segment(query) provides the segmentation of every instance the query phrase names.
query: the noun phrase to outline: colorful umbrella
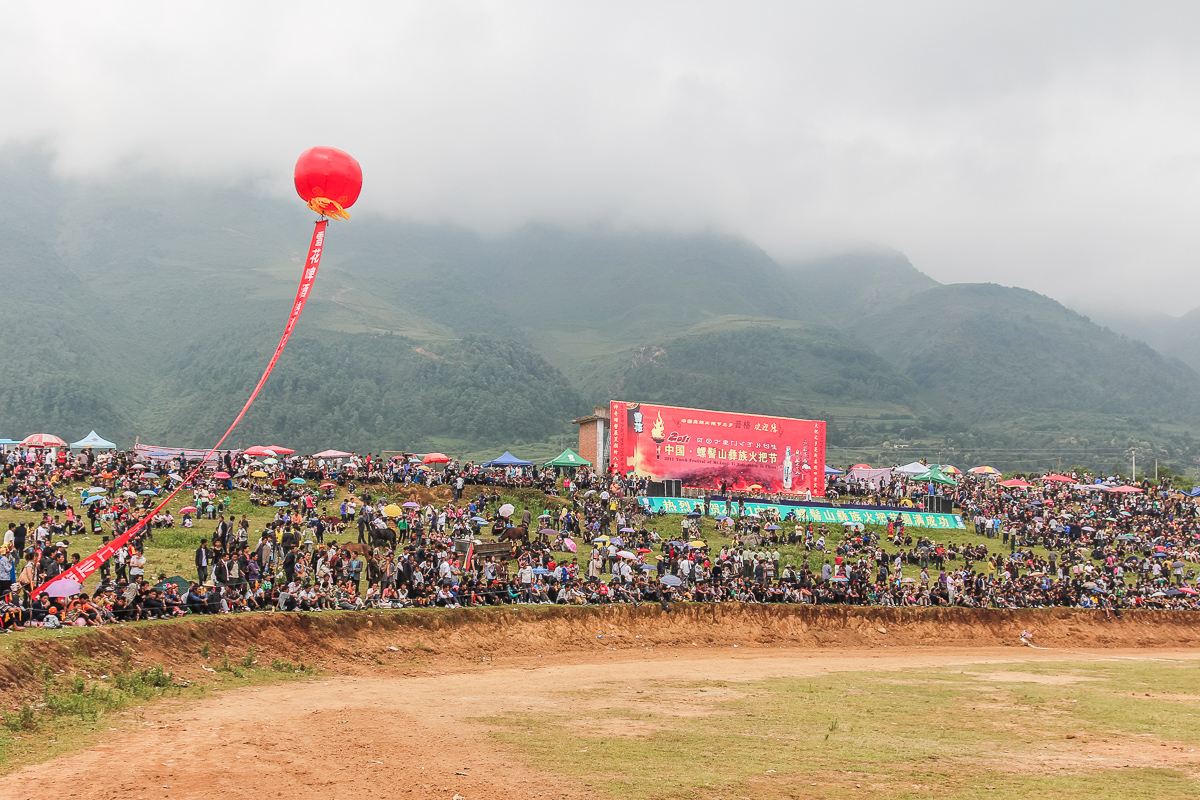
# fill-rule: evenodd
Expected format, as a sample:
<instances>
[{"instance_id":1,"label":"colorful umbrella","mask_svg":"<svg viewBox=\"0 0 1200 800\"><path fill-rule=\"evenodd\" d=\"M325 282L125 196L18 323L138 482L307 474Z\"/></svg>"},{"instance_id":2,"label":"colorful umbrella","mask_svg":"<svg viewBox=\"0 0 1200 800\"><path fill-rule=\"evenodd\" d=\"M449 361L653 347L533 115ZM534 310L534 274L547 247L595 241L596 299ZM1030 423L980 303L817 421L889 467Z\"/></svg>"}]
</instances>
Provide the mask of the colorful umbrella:
<instances>
[{"instance_id":1,"label":"colorful umbrella","mask_svg":"<svg viewBox=\"0 0 1200 800\"><path fill-rule=\"evenodd\" d=\"M422 459L422 463L426 464L441 463L448 463L451 459L444 454L437 452L433 452L425 455Z\"/></svg>"},{"instance_id":2,"label":"colorful umbrella","mask_svg":"<svg viewBox=\"0 0 1200 800\"><path fill-rule=\"evenodd\" d=\"M60 447L68 446L66 442L60 438L52 434L38 433L26 437L21 444L27 447L39 448Z\"/></svg>"}]
</instances>

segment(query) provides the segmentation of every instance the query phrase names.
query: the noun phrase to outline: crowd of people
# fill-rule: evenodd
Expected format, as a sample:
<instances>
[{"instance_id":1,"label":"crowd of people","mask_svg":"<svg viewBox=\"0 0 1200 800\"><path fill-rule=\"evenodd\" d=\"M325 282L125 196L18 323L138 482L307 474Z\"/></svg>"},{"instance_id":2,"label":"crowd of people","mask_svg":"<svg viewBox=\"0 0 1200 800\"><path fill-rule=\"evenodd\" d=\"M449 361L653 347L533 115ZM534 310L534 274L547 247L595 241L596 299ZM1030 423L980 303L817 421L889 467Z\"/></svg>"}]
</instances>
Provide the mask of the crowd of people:
<instances>
[{"instance_id":1,"label":"crowd of people","mask_svg":"<svg viewBox=\"0 0 1200 800\"><path fill-rule=\"evenodd\" d=\"M407 457L320 458L273 451L269 458L225 452L183 491L190 503L176 512L161 511L99 571L99 583L90 591L56 597L32 591L69 568L81 555L68 552L70 538L85 533L117 537L154 509L160 497L195 466L181 457L152 462L128 453L58 457L16 451L3 457L0 506L30 514L30 522L9 523L0 552L0 626L9 629L30 625L96 625L203 613L522 604L670 603L674 601L1022 608L1057 606L1103 609L1113 615L1126 608L1198 608L1195 564L1200 558L1200 528L1193 499L1167 485L1136 484L1079 474L1043 476L1025 483L971 475L935 490L952 497L971 527L973 542L937 542L927 531L907 529L899 512L888 525L839 529L795 519L744 513L735 502L728 516L713 518L696 511L677 524L641 505L644 480L580 470L560 480L553 472L528 468L494 470L453 462L435 467ZM143 549L158 529L190 526L202 540L194 551L195 581L150 577ZM228 512L234 490L275 511L264 527ZM449 486L448 496L426 491L426 501L395 504L389 498L407 488ZM519 489L527 499L520 510L504 499ZM935 488L904 484L907 498Z\"/></svg>"}]
</instances>

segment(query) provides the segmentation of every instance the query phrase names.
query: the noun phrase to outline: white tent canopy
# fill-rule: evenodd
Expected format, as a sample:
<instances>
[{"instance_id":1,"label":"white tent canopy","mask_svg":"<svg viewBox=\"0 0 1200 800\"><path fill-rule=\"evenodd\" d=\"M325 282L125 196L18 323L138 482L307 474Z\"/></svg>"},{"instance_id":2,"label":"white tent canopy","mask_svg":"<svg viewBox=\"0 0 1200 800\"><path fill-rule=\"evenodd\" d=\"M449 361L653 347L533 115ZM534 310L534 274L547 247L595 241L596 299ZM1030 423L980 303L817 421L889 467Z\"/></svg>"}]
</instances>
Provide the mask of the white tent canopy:
<instances>
[{"instance_id":1,"label":"white tent canopy","mask_svg":"<svg viewBox=\"0 0 1200 800\"><path fill-rule=\"evenodd\" d=\"M868 482L877 489L881 483L891 476L893 470L886 468L861 468L851 469L848 474L849 478Z\"/></svg>"},{"instance_id":2,"label":"white tent canopy","mask_svg":"<svg viewBox=\"0 0 1200 800\"><path fill-rule=\"evenodd\" d=\"M929 466L918 462L912 462L912 463L895 468L895 472L901 473L907 475L914 475L921 474L929 470Z\"/></svg>"},{"instance_id":3,"label":"white tent canopy","mask_svg":"<svg viewBox=\"0 0 1200 800\"><path fill-rule=\"evenodd\" d=\"M88 435L79 441L70 444L70 448L75 449L83 449L87 448L100 449L115 449L116 445L112 442L105 440L92 430Z\"/></svg>"}]
</instances>

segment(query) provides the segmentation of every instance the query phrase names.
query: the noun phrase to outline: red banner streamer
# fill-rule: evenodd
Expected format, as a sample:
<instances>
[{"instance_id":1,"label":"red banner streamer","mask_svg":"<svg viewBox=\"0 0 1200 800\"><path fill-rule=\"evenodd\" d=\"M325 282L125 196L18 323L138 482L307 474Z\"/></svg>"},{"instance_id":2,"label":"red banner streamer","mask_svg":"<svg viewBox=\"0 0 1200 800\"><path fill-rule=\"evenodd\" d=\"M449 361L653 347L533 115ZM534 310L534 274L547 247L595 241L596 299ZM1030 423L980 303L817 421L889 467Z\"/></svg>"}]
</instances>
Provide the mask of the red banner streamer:
<instances>
[{"instance_id":1,"label":"red banner streamer","mask_svg":"<svg viewBox=\"0 0 1200 800\"><path fill-rule=\"evenodd\" d=\"M75 565L36 589L31 596L36 597L54 582L65 579L81 584L135 535L179 493L200 471L209 457L218 450L240 422L253 403L275 366L291 335L312 288L320 263L327 220L321 219L316 224L298 290L283 334L270 361L250 396L236 418L224 434L199 463L158 506L148 513L129 530Z\"/></svg>"}]
</instances>

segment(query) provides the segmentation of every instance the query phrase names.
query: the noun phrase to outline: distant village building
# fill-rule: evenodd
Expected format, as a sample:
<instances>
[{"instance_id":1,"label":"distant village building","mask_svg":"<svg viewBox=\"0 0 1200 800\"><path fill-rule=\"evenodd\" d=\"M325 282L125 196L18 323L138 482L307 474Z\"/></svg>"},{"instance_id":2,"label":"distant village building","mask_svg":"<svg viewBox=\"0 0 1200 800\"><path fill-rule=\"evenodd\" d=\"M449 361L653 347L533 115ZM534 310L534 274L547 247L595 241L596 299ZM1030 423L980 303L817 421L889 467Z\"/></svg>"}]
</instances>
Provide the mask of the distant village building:
<instances>
[{"instance_id":1,"label":"distant village building","mask_svg":"<svg viewBox=\"0 0 1200 800\"><path fill-rule=\"evenodd\" d=\"M592 463L599 474L607 470L609 462L609 435L610 415L608 407L595 405L592 414L572 420L572 423L579 426L579 432L577 453Z\"/></svg>"}]
</instances>

